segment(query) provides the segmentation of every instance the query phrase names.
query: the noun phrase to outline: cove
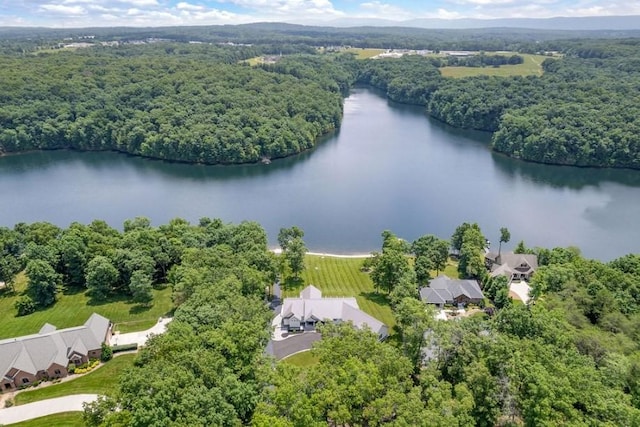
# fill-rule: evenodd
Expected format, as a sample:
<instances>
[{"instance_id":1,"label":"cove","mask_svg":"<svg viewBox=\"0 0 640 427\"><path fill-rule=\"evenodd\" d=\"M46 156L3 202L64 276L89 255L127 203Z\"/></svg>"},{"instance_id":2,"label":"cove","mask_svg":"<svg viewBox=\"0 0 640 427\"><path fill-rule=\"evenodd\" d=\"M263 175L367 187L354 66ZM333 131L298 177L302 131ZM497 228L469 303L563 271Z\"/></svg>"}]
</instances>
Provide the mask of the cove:
<instances>
[{"instance_id":1,"label":"cove","mask_svg":"<svg viewBox=\"0 0 640 427\"><path fill-rule=\"evenodd\" d=\"M487 133L457 130L427 117L422 108L395 104L370 87L356 87L345 101L344 118L340 131L323 139L314 150L266 165L210 166L179 164L137 158L115 153L55 151L28 153L0 158L0 225L12 227L17 222L48 221L65 227L74 221L86 223L99 218L118 228L125 219L146 215L157 225L179 216L194 222L205 216L232 222L252 219L264 225L274 246L279 228L296 224L304 229L307 246L315 252L368 252L381 247L380 234L385 228L410 241L426 233L448 238L463 221L479 223L485 235L497 245L500 227L509 227L513 240L503 247L511 248L521 239L529 246L579 246L585 256L609 260L640 249L640 171L579 168L526 163L490 152Z\"/></svg>"}]
</instances>

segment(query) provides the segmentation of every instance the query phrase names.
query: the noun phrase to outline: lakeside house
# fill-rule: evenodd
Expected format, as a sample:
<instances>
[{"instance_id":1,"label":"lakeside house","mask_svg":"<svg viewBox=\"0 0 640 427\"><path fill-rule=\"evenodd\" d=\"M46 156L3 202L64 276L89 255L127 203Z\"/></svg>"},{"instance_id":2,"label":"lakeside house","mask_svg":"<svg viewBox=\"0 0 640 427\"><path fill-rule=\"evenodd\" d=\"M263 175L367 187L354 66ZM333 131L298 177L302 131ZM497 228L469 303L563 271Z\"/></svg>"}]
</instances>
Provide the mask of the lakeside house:
<instances>
[{"instance_id":1,"label":"lakeside house","mask_svg":"<svg viewBox=\"0 0 640 427\"><path fill-rule=\"evenodd\" d=\"M350 322L357 328L367 328L378 334L380 339L385 339L388 335L388 326L358 308L358 303L354 297L323 297L321 291L312 285L310 285L301 291L298 298L285 298L281 309L282 327L290 332L297 331L314 331L318 323L331 322L337 323Z\"/></svg>"},{"instance_id":2,"label":"lakeside house","mask_svg":"<svg viewBox=\"0 0 640 427\"><path fill-rule=\"evenodd\" d=\"M533 254L516 254L513 252L505 252L500 254L489 252L485 256L485 263L490 272L490 277L495 277L500 275L504 275L509 279L509 283L516 281L528 281L538 268L538 262L537 255Z\"/></svg>"},{"instance_id":3,"label":"lakeside house","mask_svg":"<svg viewBox=\"0 0 640 427\"><path fill-rule=\"evenodd\" d=\"M0 374L2 378L0 387L2 391L11 390L28 385L43 379L61 378L68 375L68 366L72 364L79 365L87 362L91 359L99 359L102 354L102 343L109 344L112 330L112 323L108 319L94 312L83 325L59 330L53 325L46 323L37 334L0 340Z\"/></svg>"},{"instance_id":4,"label":"lakeside house","mask_svg":"<svg viewBox=\"0 0 640 427\"><path fill-rule=\"evenodd\" d=\"M421 300L427 304L432 304L441 309L446 305L460 305L465 306L469 304L480 304L484 298L484 296L476 280L472 280L452 279L445 275L441 275L431 281L427 287L422 287L419 292Z\"/></svg>"}]
</instances>

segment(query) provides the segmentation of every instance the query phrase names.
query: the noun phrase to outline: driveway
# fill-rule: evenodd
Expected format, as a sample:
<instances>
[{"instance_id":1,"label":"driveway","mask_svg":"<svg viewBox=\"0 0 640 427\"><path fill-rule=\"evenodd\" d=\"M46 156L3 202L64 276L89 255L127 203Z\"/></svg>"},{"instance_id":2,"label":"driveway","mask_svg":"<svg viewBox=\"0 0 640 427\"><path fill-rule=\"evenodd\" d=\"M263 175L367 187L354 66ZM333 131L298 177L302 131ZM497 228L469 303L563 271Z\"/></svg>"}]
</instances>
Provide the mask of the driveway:
<instances>
[{"instance_id":1,"label":"driveway","mask_svg":"<svg viewBox=\"0 0 640 427\"><path fill-rule=\"evenodd\" d=\"M124 345L136 343L140 346L144 345L151 334L156 335L165 333L167 324L171 322L172 318L160 318L154 326L144 331L121 334L117 333L113 335L110 341L110 345Z\"/></svg>"},{"instance_id":2,"label":"driveway","mask_svg":"<svg viewBox=\"0 0 640 427\"><path fill-rule=\"evenodd\" d=\"M95 394L76 394L57 398L49 399L18 406L14 406L9 408L0 409L0 425L10 424L58 413L77 411L83 411L82 402L93 402L99 397Z\"/></svg>"},{"instance_id":3,"label":"driveway","mask_svg":"<svg viewBox=\"0 0 640 427\"><path fill-rule=\"evenodd\" d=\"M277 361L299 352L311 349L313 343L321 339L321 335L316 332L306 332L301 334L290 336L283 340L272 340L267 347L267 352L273 355Z\"/></svg>"}]
</instances>

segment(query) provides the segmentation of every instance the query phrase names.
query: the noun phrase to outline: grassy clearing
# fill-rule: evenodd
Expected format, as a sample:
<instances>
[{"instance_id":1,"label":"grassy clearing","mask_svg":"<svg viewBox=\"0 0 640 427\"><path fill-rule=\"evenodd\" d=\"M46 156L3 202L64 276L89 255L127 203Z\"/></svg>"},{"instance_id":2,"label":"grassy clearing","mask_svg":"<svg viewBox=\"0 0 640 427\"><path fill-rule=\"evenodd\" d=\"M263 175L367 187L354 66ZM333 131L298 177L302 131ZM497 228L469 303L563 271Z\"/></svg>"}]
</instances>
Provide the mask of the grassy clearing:
<instances>
[{"instance_id":1,"label":"grassy clearing","mask_svg":"<svg viewBox=\"0 0 640 427\"><path fill-rule=\"evenodd\" d=\"M149 307L144 307L131 302L129 298L117 297L111 299L104 303L95 304L86 296L85 292L63 292L58 294L58 301L52 306L26 316L16 317L15 302L26 287L27 280L21 272L16 282L15 293L0 293L0 315L3 319L0 323L0 339L36 333L46 323L52 324L59 328L64 328L82 325L94 311L116 323L116 328L122 332L128 332L147 329L155 324L159 317L168 313L172 308L171 291L169 287L153 291L154 295L153 306Z\"/></svg>"},{"instance_id":2,"label":"grassy clearing","mask_svg":"<svg viewBox=\"0 0 640 427\"><path fill-rule=\"evenodd\" d=\"M306 255L306 268L299 281L287 280L283 288L283 296L297 296L302 289L310 283L322 290L324 296L355 296L360 308L372 316L388 325L391 332L395 323L388 298L385 293L376 293L369 275L360 271L363 258L342 258Z\"/></svg>"},{"instance_id":3,"label":"grassy clearing","mask_svg":"<svg viewBox=\"0 0 640 427\"><path fill-rule=\"evenodd\" d=\"M46 416L23 422L12 424L13 427L49 427L54 426L77 427L81 427L85 426L82 416L82 412L66 412L62 413Z\"/></svg>"},{"instance_id":4,"label":"grassy clearing","mask_svg":"<svg viewBox=\"0 0 640 427\"><path fill-rule=\"evenodd\" d=\"M283 360L284 363L301 367L307 367L315 365L319 362L319 359L313 355L311 351L305 351L300 353L295 354Z\"/></svg>"},{"instance_id":5,"label":"grassy clearing","mask_svg":"<svg viewBox=\"0 0 640 427\"><path fill-rule=\"evenodd\" d=\"M441 74L445 77L459 78L483 75L494 76L503 76L501 77L513 76L542 75L543 72L541 64L549 56L526 54L518 54L524 58L524 63L515 65L504 65L497 68L491 67L446 67L440 68Z\"/></svg>"},{"instance_id":6,"label":"grassy clearing","mask_svg":"<svg viewBox=\"0 0 640 427\"><path fill-rule=\"evenodd\" d=\"M85 394L89 393L104 394L110 393L116 389L119 375L124 369L133 365L135 354L124 354L115 358L91 372L72 380L32 390L20 392L16 395L14 400L16 405L21 405L41 400L65 396L75 394Z\"/></svg>"},{"instance_id":7,"label":"grassy clearing","mask_svg":"<svg viewBox=\"0 0 640 427\"><path fill-rule=\"evenodd\" d=\"M361 59L361 60L370 58L375 56L386 51L385 49L371 48L350 48L345 50L345 52L355 53L357 59Z\"/></svg>"}]
</instances>

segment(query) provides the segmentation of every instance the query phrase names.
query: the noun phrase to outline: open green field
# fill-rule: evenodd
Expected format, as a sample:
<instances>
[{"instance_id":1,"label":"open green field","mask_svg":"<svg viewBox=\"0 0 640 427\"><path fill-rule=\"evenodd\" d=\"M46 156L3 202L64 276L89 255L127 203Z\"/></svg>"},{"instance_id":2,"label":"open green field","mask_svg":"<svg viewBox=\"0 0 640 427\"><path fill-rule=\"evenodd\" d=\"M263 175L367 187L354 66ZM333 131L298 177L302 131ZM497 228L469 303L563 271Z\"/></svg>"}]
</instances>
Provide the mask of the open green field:
<instances>
[{"instance_id":1,"label":"open green field","mask_svg":"<svg viewBox=\"0 0 640 427\"><path fill-rule=\"evenodd\" d=\"M115 329L124 333L128 332L148 329L155 324L160 316L165 315L172 309L171 291L169 287L159 290L153 289L154 298L152 307L143 307L130 301L128 298L120 297L113 298L103 303L93 305L84 292L66 293L59 293L57 302L52 306L26 316L16 317L15 302L26 287L26 277L21 273L15 283L16 293L0 293L0 315L2 319L0 323L0 339L30 334L37 333L45 323L49 323L59 328L64 328L83 325L90 315L94 312L106 317L116 324Z\"/></svg>"},{"instance_id":2,"label":"open green field","mask_svg":"<svg viewBox=\"0 0 640 427\"><path fill-rule=\"evenodd\" d=\"M126 368L131 367L136 354L124 354L115 358L96 369L86 374L72 380L32 390L24 391L17 394L14 399L15 405L21 405L41 400L65 396L75 394L86 394L90 393L105 394L115 391L118 381L119 374Z\"/></svg>"},{"instance_id":3,"label":"open green field","mask_svg":"<svg viewBox=\"0 0 640 427\"><path fill-rule=\"evenodd\" d=\"M542 75L543 72L541 64L549 56L528 54L518 54L524 58L524 63L515 65L504 65L497 68L491 67L446 67L440 68L441 74L445 77L459 78L483 75L494 76L504 76L502 77L513 76Z\"/></svg>"},{"instance_id":4,"label":"open green field","mask_svg":"<svg viewBox=\"0 0 640 427\"><path fill-rule=\"evenodd\" d=\"M355 297L361 309L389 326L389 331L392 332L395 322L386 293L375 293L369 274L359 271L364 258L343 258L307 255L305 262L306 267L301 276L302 280L294 284L290 280L283 288L283 297L290 296L297 296L302 289L311 283L321 290L324 296L330 297L335 296L351 296Z\"/></svg>"},{"instance_id":5,"label":"open green field","mask_svg":"<svg viewBox=\"0 0 640 427\"><path fill-rule=\"evenodd\" d=\"M282 362L292 365L303 367L307 367L312 366L318 363L319 359L313 355L311 351L306 351L299 353L295 354L282 360Z\"/></svg>"},{"instance_id":6,"label":"open green field","mask_svg":"<svg viewBox=\"0 0 640 427\"><path fill-rule=\"evenodd\" d=\"M385 49L369 48L350 48L345 50L345 52L355 53L357 59L367 59L375 56L386 51Z\"/></svg>"},{"instance_id":7,"label":"open green field","mask_svg":"<svg viewBox=\"0 0 640 427\"><path fill-rule=\"evenodd\" d=\"M14 427L49 427L53 426L76 427L81 427L85 426L82 415L82 412L66 412L62 413L46 416L23 422L11 424Z\"/></svg>"}]
</instances>

